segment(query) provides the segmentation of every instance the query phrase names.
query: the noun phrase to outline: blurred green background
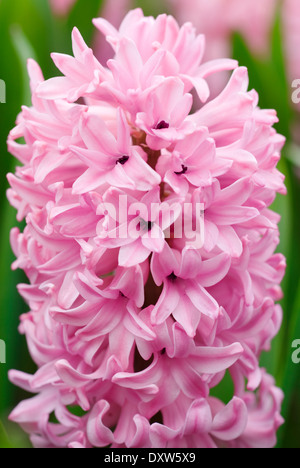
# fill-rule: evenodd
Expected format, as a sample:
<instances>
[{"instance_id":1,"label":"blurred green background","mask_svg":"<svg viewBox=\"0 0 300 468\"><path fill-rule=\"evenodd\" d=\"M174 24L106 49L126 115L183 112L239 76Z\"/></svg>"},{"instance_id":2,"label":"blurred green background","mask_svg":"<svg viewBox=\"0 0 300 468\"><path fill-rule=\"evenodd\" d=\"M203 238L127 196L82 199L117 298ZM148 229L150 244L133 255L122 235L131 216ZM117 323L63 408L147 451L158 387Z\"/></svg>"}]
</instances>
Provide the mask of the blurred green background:
<instances>
[{"instance_id":1,"label":"blurred green background","mask_svg":"<svg viewBox=\"0 0 300 468\"><path fill-rule=\"evenodd\" d=\"M1 218L0 231L0 339L6 342L6 364L0 364L0 448L17 448L30 447L27 436L15 425L8 422L7 417L12 408L27 395L8 382L7 371L12 368L34 373L35 368L29 356L24 337L18 334L19 316L28 310L16 290L17 283L26 281L21 271L12 272L10 266L14 259L9 243L10 228L17 225L15 210L9 206L5 193L7 188L6 173L13 172L17 161L7 153L6 140L9 132L13 127L18 113L23 104L30 105L30 96L26 65L27 57L35 58L41 66L46 78L58 74L50 58L51 51L71 53L71 30L76 25L88 43L92 44L95 31L90 20L100 15L103 8L103 0L78 0L66 15L54 14L47 0L0 0L0 40L1 46L0 77L6 84L6 103L0 104L0 140L1 162L0 205ZM283 48L282 15L279 9L270 34L270 50L267 56L252 56L241 34L233 33L232 38L233 56L249 69L251 86L260 93L260 106L264 108L276 108L280 121L276 128L288 139L279 168L285 174L288 196L277 198L274 209L281 214L281 242L279 250L286 255L288 268L283 285L284 297L282 301L284 320L280 333L273 343L272 350L262 356L261 363L276 379L276 384L283 389L285 396L282 413L286 423L278 432L278 448L300 448L300 439L298 433L300 426L300 365L292 364L292 341L300 338L300 284L299 279L300 257L300 219L299 215L300 189L300 172L297 166L300 159L300 153L295 140L295 135L291 130L299 119L297 111L293 108L291 96L293 91L286 72L287 58ZM146 14L156 15L161 12L169 12L171 7L160 0L132 1L132 6L141 6ZM109 0L117 9L119 0Z\"/></svg>"}]
</instances>

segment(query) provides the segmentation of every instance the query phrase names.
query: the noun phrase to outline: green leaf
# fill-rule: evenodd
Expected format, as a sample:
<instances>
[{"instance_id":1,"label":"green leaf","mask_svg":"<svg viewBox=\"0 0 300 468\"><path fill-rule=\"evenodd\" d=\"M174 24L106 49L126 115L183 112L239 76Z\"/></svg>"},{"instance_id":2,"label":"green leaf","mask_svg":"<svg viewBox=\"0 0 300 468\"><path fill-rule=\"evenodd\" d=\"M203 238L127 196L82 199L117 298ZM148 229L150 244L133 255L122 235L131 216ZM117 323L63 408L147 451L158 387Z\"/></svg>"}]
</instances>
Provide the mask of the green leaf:
<instances>
[{"instance_id":1,"label":"green leaf","mask_svg":"<svg viewBox=\"0 0 300 468\"><path fill-rule=\"evenodd\" d=\"M210 396L217 398L225 404L227 404L230 402L234 395L234 386L232 378L229 372L227 371L226 371L223 378L222 379L216 387L212 388L210 392Z\"/></svg>"},{"instance_id":2,"label":"green leaf","mask_svg":"<svg viewBox=\"0 0 300 468\"><path fill-rule=\"evenodd\" d=\"M100 15L103 3L103 0L77 0L75 5L68 17L68 21L67 23L70 31L75 27L77 27L81 33L87 43L91 45L93 37L97 32L96 28L93 25L92 20Z\"/></svg>"},{"instance_id":3,"label":"green leaf","mask_svg":"<svg viewBox=\"0 0 300 468\"><path fill-rule=\"evenodd\" d=\"M276 110L280 121L275 126L279 133L283 134L289 141L291 138L290 131L293 118L293 113L291 107L291 101L290 90L285 72L286 68L284 61L284 56L282 48L282 36L280 15L277 16L272 34L270 57L262 57L254 56L250 51L241 35L236 32L233 36L233 55L240 65L248 68L250 83L250 88L254 88L259 94L259 104L261 108Z\"/></svg>"},{"instance_id":4,"label":"green leaf","mask_svg":"<svg viewBox=\"0 0 300 468\"><path fill-rule=\"evenodd\" d=\"M20 27L16 25L13 25L10 30L11 32L12 41L19 59L21 67L22 73L22 78L23 90L22 101L23 105L31 105L31 93L30 89L28 73L27 68L27 62L29 58L36 59L35 52L29 41Z\"/></svg>"},{"instance_id":5,"label":"green leaf","mask_svg":"<svg viewBox=\"0 0 300 468\"><path fill-rule=\"evenodd\" d=\"M80 406L68 406L67 408L69 412L73 415L80 417L86 416L87 412L83 410Z\"/></svg>"},{"instance_id":6,"label":"green leaf","mask_svg":"<svg viewBox=\"0 0 300 468\"><path fill-rule=\"evenodd\" d=\"M42 68L47 70L51 64L50 56L52 35L51 30L51 14L46 15L47 0L39 0L38 2L35 0L9 0L10 5L9 10L10 16L8 29L10 30L12 26L17 26L22 30L22 34L26 37L27 42L31 44L35 52L35 55Z\"/></svg>"},{"instance_id":7,"label":"green leaf","mask_svg":"<svg viewBox=\"0 0 300 468\"><path fill-rule=\"evenodd\" d=\"M142 8L145 16L152 16L157 17L159 14L168 13L169 6L166 2L159 0L135 0L134 2L134 6L132 7L138 8L136 7Z\"/></svg>"},{"instance_id":8,"label":"green leaf","mask_svg":"<svg viewBox=\"0 0 300 468\"><path fill-rule=\"evenodd\" d=\"M285 420L285 425L279 432L279 446L287 448L299 447L299 436L294 430L299 421L300 408L299 404L300 378L300 364L295 364L292 360L292 354L294 350L291 345L295 339L300 339L300 280L297 281L298 289L297 297L294 304L289 322L287 324L287 329L282 346L283 353L284 357L281 361L279 372L280 376L280 386L284 393L284 398L282 410L282 414Z\"/></svg>"},{"instance_id":9,"label":"green leaf","mask_svg":"<svg viewBox=\"0 0 300 468\"><path fill-rule=\"evenodd\" d=\"M3 425L1 421L0 422L0 448L12 448L12 445L9 440Z\"/></svg>"},{"instance_id":10,"label":"green leaf","mask_svg":"<svg viewBox=\"0 0 300 468\"><path fill-rule=\"evenodd\" d=\"M23 350L24 344L24 339L18 334L19 317L25 310L25 305L18 293L16 287L18 283L27 281L22 271L11 272L11 264L15 258L11 250L9 243L9 236L11 228L17 224L15 218L16 214L14 209L7 204L2 215L2 220L0 236L0 282L1 286L0 291L0 339L4 340L6 344L6 364L0 364L0 386L1 390L0 409L0 414L5 408L14 405L14 388L8 380L8 370L12 368L18 368L21 361L25 355Z\"/></svg>"}]
</instances>

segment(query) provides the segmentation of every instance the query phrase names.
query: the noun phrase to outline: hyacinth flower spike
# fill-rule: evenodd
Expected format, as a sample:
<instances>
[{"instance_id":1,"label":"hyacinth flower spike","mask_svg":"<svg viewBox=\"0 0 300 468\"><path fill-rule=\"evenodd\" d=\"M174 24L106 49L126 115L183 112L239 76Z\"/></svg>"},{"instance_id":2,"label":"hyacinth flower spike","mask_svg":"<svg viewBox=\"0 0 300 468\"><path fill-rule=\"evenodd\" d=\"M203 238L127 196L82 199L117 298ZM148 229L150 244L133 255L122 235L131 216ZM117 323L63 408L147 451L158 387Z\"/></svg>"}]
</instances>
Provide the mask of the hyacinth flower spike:
<instances>
[{"instance_id":1,"label":"hyacinth flower spike","mask_svg":"<svg viewBox=\"0 0 300 468\"><path fill-rule=\"evenodd\" d=\"M27 65L31 81L32 107L24 106L8 139L8 149L21 163L14 174L9 174L8 200L16 208L18 221L26 220L23 232L16 228L11 231L11 245L16 258L12 268L24 270L29 281L17 287L28 306L28 313L21 315L19 331L25 335L31 356L37 367L33 376L13 369L9 373L10 381L35 395L21 403L11 412L10 419L27 431L34 448L90 448L97 447L128 448L267 448L276 446L276 434L283 421L280 415L283 393L259 364L261 353L268 350L280 327L283 312L278 302L282 297L281 283L285 270L285 258L276 251L279 241L279 216L270 209L277 193L285 194L284 176L276 169L285 139L272 127L277 121L276 111L260 109L257 91L250 90L247 69L228 59L205 62L205 38L189 23L179 26L172 16L145 17L140 8L127 14L118 30L101 18L93 21L114 50L114 57L101 64L75 27L72 37L74 56L53 53L53 59L62 75L45 81L39 66L31 59ZM207 77L217 78L224 70L232 71L227 84L217 96ZM215 396L226 375L232 382L232 396L225 401Z\"/></svg>"}]
</instances>

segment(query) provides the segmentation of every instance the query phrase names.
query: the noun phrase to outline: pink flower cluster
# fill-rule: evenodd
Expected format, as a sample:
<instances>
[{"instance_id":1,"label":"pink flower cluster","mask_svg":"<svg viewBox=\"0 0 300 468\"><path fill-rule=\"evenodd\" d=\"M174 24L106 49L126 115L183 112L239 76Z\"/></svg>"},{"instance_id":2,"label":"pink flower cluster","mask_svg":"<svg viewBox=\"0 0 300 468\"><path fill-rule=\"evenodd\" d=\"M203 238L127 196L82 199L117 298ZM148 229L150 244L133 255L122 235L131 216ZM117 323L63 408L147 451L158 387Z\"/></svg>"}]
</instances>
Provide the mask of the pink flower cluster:
<instances>
[{"instance_id":1,"label":"pink flower cluster","mask_svg":"<svg viewBox=\"0 0 300 468\"><path fill-rule=\"evenodd\" d=\"M252 52L256 54L264 56L268 53L270 46L270 40L273 23L275 19L276 8L278 5L278 0L242 0L165 0L177 19L181 22L192 21L198 32L204 34L207 39L207 45L204 59L208 60L232 56L232 37L233 33L240 33ZM224 86L228 78L228 74L224 73L210 78L210 84L214 92L219 93Z\"/></svg>"},{"instance_id":2,"label":"pink flower cluster","mask_svg":"<svg viewBox=\"0 0 300 468\"><path fill-rule=\"evenodd\" d=\"M296 0L285 0L283 4L282 17L283 29L285 33L284 50L286 58L287 64L287 72L288 78L291 83L295 80L300 79L300 55L299 51L300 45L300 3ZM300 110L300 106L298 104L298 111ZM299 137L296 138L299 140Z\"/></svg>"},{"instance_id":3,"label":"pink flower cluster","mask_svg":"<svg viewBox=\"0 0 300 468\"><path fill-rule=\"evenodd\" d=\"M278 0L264 0L263 2L256 0L209 0L167 0L170 6L175 12L177 17L182 21L186 21L194 18L195 25L199 31L207 35L209 39L208 48L209 55L216 56L220 56L220 52L230 54L230 40L233 32L240 32L243 36L253 51L260 54L268 50L268 44Z\"/></svg>"},{"instance_id":4,"label":"pink flower cluster","mask_svg":"<svg viewBox=\"0 0 300 468\"><path fill-rule=\"evenodd\" d=\"M11 370L11 382L37 395L19 404L9 417L29 432L34 447L163 447L213 448L272 447L276 444L276 431L282 423L280 412L282 393L259 364L260 352L267 350L280 327L282 311L276 303L281 297L280 283L285 272L285 259L277 253L279 216L269 209L277 193L285 193L284 178L276 169L284 139L272 128L277 119L275 111L259 109L257 92L248 90L247 70L228 59L203 63L205 41L188 22L181 29L172 16L162 15L154 20L139 9L129 12L118 31L102 18L94 21L115 51L115 57L103 67L75 28L73 35L74 57L57 54L51 56L62 75L45 82L37 63L29 61L33 107L24 107L8 140L9 151L22 163L15 175L9 174L8 200L18 209L18 220L27 219L24 232L12 229L11 243L17 259L12 267L24 269L31 284L19 284L19 291L29 305L31 311L21 317L20 331L26 336L30 353L38 368L34 376ZM186 234L180 238L171 235L179 216L174 206L190 206L189 215L196 224L201 215L204 220L204 240L201 246L192 246ZM136 205L145 207L145 214L137 213L137 236L121 236L121 218L132 222L132 211L125 214L119 204L120 197L128 197L128 210ZM226 88L212 101L206 78L224 70L234 70ZM223 402L214 395L226 374L232 381L232 396ZM159 209L163 204L170 216L162 225Z\"/></svg>"}]
</instances>

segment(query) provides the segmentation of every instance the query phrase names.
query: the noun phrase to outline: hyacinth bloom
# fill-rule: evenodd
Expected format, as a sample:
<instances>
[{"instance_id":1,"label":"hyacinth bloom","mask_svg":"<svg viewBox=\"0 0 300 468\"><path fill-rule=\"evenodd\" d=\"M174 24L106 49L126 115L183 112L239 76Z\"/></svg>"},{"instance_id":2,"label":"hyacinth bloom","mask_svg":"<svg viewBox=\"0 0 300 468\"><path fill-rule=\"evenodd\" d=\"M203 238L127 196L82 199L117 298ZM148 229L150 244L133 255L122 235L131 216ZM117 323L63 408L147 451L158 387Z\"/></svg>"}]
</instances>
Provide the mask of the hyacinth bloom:
<instances>
[{"instance_id":1,"label":"hyacinth bloom","mask_svg":"<svg viewBox=\"0 0 300 468\"><path fill-rule=\"evenodd\" d=\"M195 25L199 31L205 33L210 40L208 46L208 51L211 56L220 56L220 52L230 52L230 45L229 43L232 32L240 32L243 36L252 50L257 53L265 53L268 49L268 42L278 0L265 0L264 2L245 0L242 2L238 0L212 0L208 2L205 0L168 0L170 7L174 10L181 21L186 21L195 18Z\"/></svg>"},{"instance_id":2,"label":"hyacinth bloom","mask_svg":"<svg viewBox=\"0 0 300 468\"><path fill-rule=\"evenodd\" d=\"M299 80L300 76L299 43L300 45L300 10L299 3L295 0L285 0L283 4L283 25L285 36L285 50L287 61L287 69L288 79L292 85L295 80ZM294 137L297 143L299 142L298 129L298 125L294 135ZM299 113L299 103L297 103L296 109L297 109Z\"/></svg>"},{"instance_id":3,"label":"hyacinth bloom","mask_svg":"<svg viewBox=\"0 0 300 468\"><path fill-rule=\"evenodd\" d=\"M29 433L34 447L51 448L57 447L80 448L107 447L266 448L275 446L277 429L283 423L280 413L283 394L259 364L260 354L269 348L280 327L283 312L277 302L282 296L280 285L285 271L285 258L277 252L279 216L270 209L277 193L285 194L284 177L276 168L284 141L272 126L277 120L275 111L259 109L257 92L248 89L248 71L230 59L204 62L205 41L188 22L181 29L172 16L145 17L139 8L126 15L119 30L100 18L94 23L104 34L116 54L107 64L99 62L76 28L73 33L74 58L54 53L53 60L63 75L46 81L38 65L31 59L28 64L32 94L32 108L24 107L8 140L9 151L21 162L15 174L9 174L8 200L18 211L18 220L26 219L24 232L15 227L11 233L11 244L16 257L13 267L24 269L30 283L18 287L30 310L21 317L20 330L26 337L30 353L38 368L34 376L15 370L10 371L10 381L36 396L18 404L9 417ZM216 98L211 99L207 78L225 70L233 71L228 83ZM232 399L224 401L213 395L226 373L233 381ZM193 240L196 225L202 232Z\"/></svg>"},{"instance_id":4,"label":"hyacinth bloom","mask_svg":"<svg viewBox=\"0 0 300 468\"><path fill-rule=\"evenodd\" d=\"M120 25L125 15L133 6L133 0L114 0L113 2L110 0L104 0L101 5L101 16L110 22L115 28L119 28ZM111 46L106 40L105 36L101 34L95 34L93 41L93 47L95 55L100 59L102 63L106 63L110 59L112 58L114 54Z\"/></svg>"},{"instance_id":5,"label":"hyacinth bloom","mask_svg":"<svg viewBox=\"0 0 300 468\"><path fill-rule=\"evenodd\" d=\"M171 10L180 22L192 21L197 28L198 33L205 34L207 39L205 56L206 60L232 55L232 33L240 33L253 55L264 56L270 54L272 39L272 32L277 13L280 14L282 42L285 55L286 75L290 84L299 79L300 75L299 58L300 34L300 13L299 0L266 0L262 2L249 0L240 1L236 0L166 0ZM214 92L219 92L227 81L227 74L212 77L211 84ZM297 125L293 134L294 140L299 141ZM296 108L299 112L298 102Z\"/></svg>"},{"instance_id":6,"label":"hyacinth bloom","mask_svg":"<svg viewBox=\"0 0 300 468\"><path fill-rule=\"evenodd\" d=\"M77 0L50 0L50 5L54 13L61 16L67 15L70 10L76 1Z\"/></svg>"},{"instance_id":7,"label":"hyacinth bloom","mask_svg":"<svg viewBox=\"0 0 300 468\"><path fill-rule=\"evenodd\" d=\"M173 13L180 22L192 21L198 32L204 34L207 38L205 54L205 60L210 60L222 57L228 57L232 56L232 45L231 41L233 33L238 33L242 36L252 53L256 55L264 56L269 52L270 46L270 38L276 11L279 1L275 0L254 1L250 0L166 0L168 5ZM219 93L226 83L228 79L228 74L224 73L211 77L209 82L214 96Z\"/></svg>"}]
</instances>

